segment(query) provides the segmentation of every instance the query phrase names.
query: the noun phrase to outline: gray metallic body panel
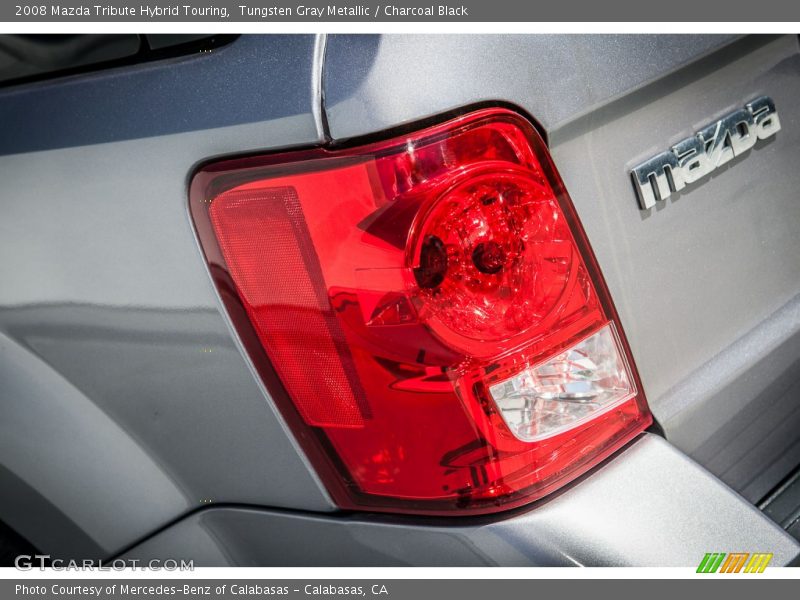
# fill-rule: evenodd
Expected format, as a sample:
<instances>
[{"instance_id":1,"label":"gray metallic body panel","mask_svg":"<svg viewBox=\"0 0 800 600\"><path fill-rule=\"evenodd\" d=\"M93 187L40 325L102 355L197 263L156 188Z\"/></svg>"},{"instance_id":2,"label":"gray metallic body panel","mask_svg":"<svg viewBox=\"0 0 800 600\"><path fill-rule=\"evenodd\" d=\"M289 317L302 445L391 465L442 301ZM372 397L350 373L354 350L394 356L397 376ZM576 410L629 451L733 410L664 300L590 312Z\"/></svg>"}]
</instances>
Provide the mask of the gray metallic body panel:
<instances>
[{"instance_id":1,"label":"gray metallic body panel","mask_svg":"<svg viewBox=\"0 0 800 600\"><path fill-rule=\"evenodd\" d=\"M797 198L800 158L800 59L797 36L732 38L711 36L330 36L325 74L329 126L333 138L353 136L426 117L469 103L493 100L516 104L540 122L550 142L552 155L587 231L628 336L650 405L669 438L754 502L779 482L800 460L800 406L796 387L800 384L797 323L775 313L800 295L800 208ZM628 169L760 95L772 96L785 126L777 135L648 212L639 211ZM747 335L760 341L756 345L739 340ZM768 319L783 321L779 326L768 326Z\"/></svg>"},{"instance_id":2,"label":"gray metallic body panel","mask_svg":"<svg viewBox=\"0 0 800 600\"><path fill-rule=\"evenodd\" d=\"M800 405L800 297L796 297L694 372L691 377L664 395L664 411L659 414L673 442L739 491L745 498L754 503L758 502L788 473L800 463Z\"/></svg>"},{"instance_id":3,"label":"gray metallic body panel","mask_svg":"<svg viewBox=\"0 0 800 600\"><path fill-rule=\"evenodd\" d=\"M195 164L214 156L269 147L312 144L320 142L312 111L313 36L254 36L180 66L161 64L0 92L0 114L11 115L15 137L3 136L0 168L3 182L0 232L0 330L2 334L0 448L0 518L54 556L108 556L190 510L207 502L237 502L325 511L333 507L237 346L200 252L187 213L186 184ZM246 101L251 96L265 103L247 114L225 94L214 97L220 82L209 79L248 66L259 74L226 82ZM124 106L147 127L138 137L124 118L117 129L102 107L119 110ZM147 89L135 94L137 86L179 84L191 74L195 90ZM293 89L280 99L264 101L264 83ZM166 123L167 136L155 130L163 116L183 112L188 115L185 122ZM85 113L52 118L62 101L68 109L82 103ZM73 133L74 121L97 128L93 135ZM192 119L218 113L221 127ZM231 113L255 122L226 125ZM53 505L46 512L33 511L31 502ZM21 480L25 485L25 496L11 497ZM161 101L145 109L141 108L152 94ZM72 523L84 536L64 535ZM71 141L104 142L57 148ZM12 154L15 144L37 152ZM202 130L174 133L181 125Z\"/></svg>"},{"instance_id":4,"label":"gray metallic body panel","mask_svg":"<svg viewBox=\"0 0 800 600\"><path fill-rule=\"evenodd\" d=\"M331 136L335 139L364 135L478 102L504 100L520 105L550 132L628 92L664 76L731 41L733 36L638 35L364 35L330 35L328 39L324 77L326 105Z\"/></svg>"},{"instance_id":5,"label":"gray metallic body panel","mask_svg":"<svg viewBox=\"0 0 800 600\"><path fill-rule=\"evenodd\" d=\"M530 511L499 521L433 522L367 517L337 518L235 508L201 510L128 552L125 556L140 559L178 557L195 560L195 565L377 566L382 565L449 566L459 565L548 566L598 565L611 566L694 566L710 548L767 549L775 553L773 565L785 565L800 553L800 545L752 506L657 436L646 435L584 480Z\"/></svg>"}]
</instances>

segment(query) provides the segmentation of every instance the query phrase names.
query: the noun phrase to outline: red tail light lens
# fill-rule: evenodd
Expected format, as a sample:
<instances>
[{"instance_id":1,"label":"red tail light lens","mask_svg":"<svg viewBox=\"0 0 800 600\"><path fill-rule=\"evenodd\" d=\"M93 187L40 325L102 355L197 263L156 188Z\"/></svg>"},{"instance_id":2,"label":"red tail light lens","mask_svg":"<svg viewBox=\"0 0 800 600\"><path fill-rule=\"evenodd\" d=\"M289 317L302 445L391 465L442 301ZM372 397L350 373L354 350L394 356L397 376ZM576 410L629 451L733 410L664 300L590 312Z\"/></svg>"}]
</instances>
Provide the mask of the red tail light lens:
<instances>
[{"instance_id":1,"label":"red tail light lens","mask_svg":"<svg viewBox=\"0 0 800 600\"><path fill-rule=\"evenodd\" d=\"M580 224L540 137L527 121L509 110L487 109L387 141L344 150L325 149L216 163L199 171L191 186L191 210L210 268L245 345L295 433L340 507L450 514L489 512L526 503L549 493L601 461L652 422L618 319Z\"/></svg>"}]
</instances>

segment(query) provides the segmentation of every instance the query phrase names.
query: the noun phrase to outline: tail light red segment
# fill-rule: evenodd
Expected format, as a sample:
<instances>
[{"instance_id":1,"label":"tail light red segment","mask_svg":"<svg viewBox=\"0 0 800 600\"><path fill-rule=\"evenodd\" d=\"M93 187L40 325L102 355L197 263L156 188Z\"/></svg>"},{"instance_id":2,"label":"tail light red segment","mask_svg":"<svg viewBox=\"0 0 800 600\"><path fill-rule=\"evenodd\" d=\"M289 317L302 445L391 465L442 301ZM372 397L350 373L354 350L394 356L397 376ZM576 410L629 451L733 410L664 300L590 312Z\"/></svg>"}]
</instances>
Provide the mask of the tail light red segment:
<instances>
[{"instance_id":1,"label":"tail light red segment","mask_svg":"<svg viewBox=\"0 0 800 600\"><path fill-rule=\"evenodd\" d=\"M487 109L383 142L339 150L325 149L228 161L203 168L192 182L191 207L201 242L223 299L257 368L340 507L445 514L489 512L535 500L567 483L615 451L652 422L621 327L579 221L540 137L525 119L506 109Z\"/></svg>"}]
</instances>

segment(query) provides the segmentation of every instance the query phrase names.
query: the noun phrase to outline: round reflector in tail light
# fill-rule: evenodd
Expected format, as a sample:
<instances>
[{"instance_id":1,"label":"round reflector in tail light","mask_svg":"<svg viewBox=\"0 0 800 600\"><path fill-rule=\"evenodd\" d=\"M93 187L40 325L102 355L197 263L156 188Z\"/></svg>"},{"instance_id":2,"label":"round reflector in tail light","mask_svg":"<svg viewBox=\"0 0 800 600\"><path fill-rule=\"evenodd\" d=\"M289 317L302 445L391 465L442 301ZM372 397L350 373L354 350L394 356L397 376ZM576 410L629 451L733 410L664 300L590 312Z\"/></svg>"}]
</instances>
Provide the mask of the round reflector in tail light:
<instances>
[{"instance_id":1,"label":"round reflector in tail light","mask_svg":"<svg viewBox=\"0 0 800 600\"><path fill-rule=\"evenodd\" d=\"M651 421L624 334L582 228L540 137L527 120L506 109L486 109L381 142L339 149L327 148L212 163L197 173L191 185L191 211L210 270L237 331L277 405L341 508L445 514L483 513L513 507L542 497L589 469L641 432Z\"/></svg>"},{"instance_id":2,"label":"round reflector in tail light","mask_svg":"<svg viewBox=\"0 0 800 600\"><path fill-rule=\"evenodd\" d=\"M466 172L460 183L443 192L421 218L410 244L412 268L417 272L430 273L430 255L443 256L437 263L436 278L421 283L418 276L413 294L419 304L421 317L433 331L449 344L473 356L494 356L500 347L511 347L519 343L534 328L550 316L569 287L571 270L576 267L569 230L550 189L530 177L528 170L504 168Z\"/></svg>"}]
</instances>

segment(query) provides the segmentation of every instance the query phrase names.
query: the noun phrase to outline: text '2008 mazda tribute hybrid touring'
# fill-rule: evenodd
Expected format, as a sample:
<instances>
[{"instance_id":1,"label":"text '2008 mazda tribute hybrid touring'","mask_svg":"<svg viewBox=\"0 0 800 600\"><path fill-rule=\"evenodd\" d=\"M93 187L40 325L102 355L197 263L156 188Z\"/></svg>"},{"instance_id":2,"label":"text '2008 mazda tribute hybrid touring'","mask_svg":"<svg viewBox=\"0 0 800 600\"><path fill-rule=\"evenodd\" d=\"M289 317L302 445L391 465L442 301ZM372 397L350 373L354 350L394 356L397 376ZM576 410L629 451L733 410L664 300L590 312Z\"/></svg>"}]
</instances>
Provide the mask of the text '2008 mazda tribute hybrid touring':
<instances>
[{"instance_id":1,"label":"text '2008 mazda tribute hybrid touring'","mask_svg":"<svg viewBox=\"0 0 800 600\"><path fill-rule=\"evenodd\" d=\"M199 565L697 565L708 552L759 552L772 566L792 564L800 552L800 54L797 36L343 35L216 36L122 35L0 36L0 207L0 516L5 563L22 554L45 553L51 560L184 559Z\"/></svg>"}]
</instances>

